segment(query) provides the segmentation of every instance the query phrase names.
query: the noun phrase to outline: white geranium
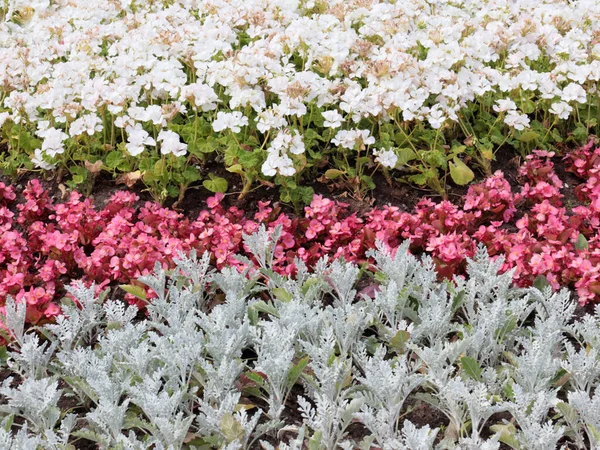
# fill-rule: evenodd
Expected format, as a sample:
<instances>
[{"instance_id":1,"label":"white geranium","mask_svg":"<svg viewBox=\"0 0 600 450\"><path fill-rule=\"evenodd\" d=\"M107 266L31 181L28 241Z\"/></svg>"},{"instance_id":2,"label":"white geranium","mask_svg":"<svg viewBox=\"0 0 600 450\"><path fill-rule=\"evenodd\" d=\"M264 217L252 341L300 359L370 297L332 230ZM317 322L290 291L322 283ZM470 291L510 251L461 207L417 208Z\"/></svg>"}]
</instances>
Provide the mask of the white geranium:
<instances>
[{"instance_id":1,"label":"white geranium","mask_svg":"<svg viewBox=\"0 0 600 450\"><path fill-rule=\"evenodd\" d=\"M358 141L366 146L371 145L375 143L375 138L371 136L369 130L339 130L336 135L331 141L333 143L337 146L349 149L353 149Z\"/></svg>"},{"instance_id":2,"label":"white geranium","mask_svg":"<svg viewBox=\"0 0 600 450\"><path fill-rule=\"evenodd\" d=\"M69 134L73 137L81 135L86 133L90 136L94 135L94 134L103 130L102 120L95 114L87 114L75 120L71 125L69 129Z\"/></svg>"},{"instance_id":3,"label":"white geranium","mask_svg":"<svg viewBox=\"0 0 600 450\"><path fill-rule=\"evenodd\" d=\"M493 110L499 113L503 112L512 111L516 110L517 108L515 102L510 99L499 99L493 107Z\"/></svg>"},{"instance_id":4,"label":"white geranium","mask_svg":"<svg viewBox=\"0 0 600 450\"><path fill-rule=\"evenodd\" d=\"M133 156L136 156L140 154L144 151L146 145L154 146L156 143L154 139L143 129L141 123L136 123L135 126L127 125L126 131L128 134L126 148L129 153Z\"/></svg>"},{"instance_id":5,"label":"white geranium","mask_svg":"<svg viewBox=\"0 0 600 450\"><path fill-rule=\"evenodd\" d=\"M579 103L586 103L587 99L587 95L583 87L578 84L574 83L569 83L563 90L561 97L564 102L576 101Z\"/></svg>"},{"instance_id":6,"label":"white geranium","mask_svg":"<svg viewBox=\"0 0 600 450\"><path fill-rule=\"evenodd\" d=\"M568 103L564 102L556 102L551 105L549 112L553 114L558 116L559 119L568 119L573 109Z\"/></svg>"},{"instance_id":7,"label":"white geranium","mask_svg":"<svg viewBox=\"0 0 600 450\"><path fill-rule=\"evenodd\" d=\"M248 118L238 111L234 111L230 113L219 111L216 119L212 124L214 131L219 132L228 129L235 133L239 133L242 126L248 126Z\"/></svg>"},{"instance_id":8,"label":"white geranium","mask_svg":"<svg viewBox=\"0 0 600 450\"><path fill-rule=\"evenodd\" d=\"M325 118L323 126L330 128L339 128L343 121L343 116L338 112L334 110L326 111L321 114Z\"/></svg>"},{"instance_id":9,"label":"white geranium","mask_svg":"<svg viewBox=\"0 0 600 450\"><path fill-rule=\"evenodd\" d=\"M217 95L211 87L203 83L196 82L183 87L181 91L181 101L189 100L195 110L198 108L204 112L216 109L218 101L220 102Z\"/></svg>"},{"instance_id":10,"label":"white geranium","mask_svg":"<svg viewBox=\"0 0 600 450\"><path fill-rule=\"evenodd\" d=\"M157 141L161 142L160 150L162 154L169 154L171 153L178 157L186 154L187 148L187 144L180 142L180 136L176 133L170 130L161 130L157 137Z\"/></svg>"},{"instance_id":11,"label":"white geranium","mask_svg":"<svg viewBox=\"0 0 600 450\"><path fill-rule=\"evenodd\" d=\"M267 176L273 176L278 173L285 176L291 176L295 174L295 169L292 160L286 155L281 155L276 151L272 151L268 154L267 158L263 164L261 169L263 174Z\"/></svg>"},{"instance_id":12,"label":"white geranium","mask_svg":"<svg viewBox=\"0 0 600 450\"><path fill-rule=\"evenodd\" d=\"M7 120L11 117L10 113L6 112L2 112L1 114L0 112L0 128L2 127Z\"/></svg>"},{"instance_id":13,"label":"white geranium","mask_svg":"<svg viewBox=\"0 0 600 450\"><path fill-rule=\"evenodd\" d=\"M61 130L54 128L49 128L43 132L44 140L42 144L41 151L52 157L53 157L64 152L64 147L63 143L69 136Z\"/></svg>"},{"instance_id":14,"label":"white geranium","mask_svg":"<svg viewBox=\"0 0 600 450\"><path fill-rule=\"evenodd\" d=\"M430 125L435 129L439 129L444 123L446 119L443 111L436 105L430 112L427 118Z\"/></svg>"},{"instance_id":15,"label":"white geranium","mask_svg":"<svg viewBox=\"0 0 600 450\"><path fill-rule=\"evenodd\" d=\"M510 111L506 116L504 120L505 124L517 130L522 130L529 126L530 120L526 114L520 114L516 111Z\"/></svg>"},{"instance_id":16,"label":"white geranium","mask_svg":"<svg viewBox=\"0 0 600 450\"><path fill-rule=\"evenodd\" d=\"M398 161L398 157L392 149L384 150L386 149L380 149L373 152L376 157L375 161L387 168L394 168Z\"/></svg>"},{"instance_id":17,"label":"white geranium","mask_svg":"<svg viewBox=\"0 0 600 450\"><path fill-rule=\"evenodd\" d=\"M34 164L37 167L41 168L45 170L51 170L55 168L57 166L54 164L49 163L45 161L44 162L42 151L41 149L35 149L34 154L34 156L31 160Z\"/></svg>"}]
</instances>

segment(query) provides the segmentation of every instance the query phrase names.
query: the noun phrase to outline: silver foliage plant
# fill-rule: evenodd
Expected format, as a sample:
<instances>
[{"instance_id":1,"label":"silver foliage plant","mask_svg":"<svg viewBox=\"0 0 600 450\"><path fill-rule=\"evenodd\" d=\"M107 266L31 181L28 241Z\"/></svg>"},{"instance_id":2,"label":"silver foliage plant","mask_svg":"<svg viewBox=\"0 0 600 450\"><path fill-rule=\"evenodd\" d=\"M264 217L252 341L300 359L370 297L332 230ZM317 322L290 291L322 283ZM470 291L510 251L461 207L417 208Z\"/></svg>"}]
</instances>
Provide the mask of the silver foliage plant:
<instances>
[{"instance_id":1,"label":"silver foliage plant","mask_svg":"<svg viewBox=\"0 0 600 450\"><path fill-rule=\"evenodd\" d=\"M25 307L8 298L2 324L10 340L0 359L4 376L0 384L0 448L73 450L81 439L95 441L100 449L171 449L360 450L499 449L501 442L514 449L595 448L600 444L600 394L597 390L600 373L600 309L574 321L574 305L566 291L512 288L511 273L498 274L503 259L490 259L482 247L468 264L466 276L439 282L431 258L411 255L406 242L392 252L381 243L369 253L372 263L370 272L344 261L321 259L311 271L299 259L295 276L283 276L272 271L271 264L279 230L262 229L245 239L256 261L240 257L246 268L211 269L208 255L180 255L173 270L166 271L157 265L153 274L139 278L157 294L142 317L136 307L95 294L96 288L77 284L68 291L76 301L66 301L57 323L25 329ZM413 423L423 409L436 423Z\"/></svg>"}]
</instances>

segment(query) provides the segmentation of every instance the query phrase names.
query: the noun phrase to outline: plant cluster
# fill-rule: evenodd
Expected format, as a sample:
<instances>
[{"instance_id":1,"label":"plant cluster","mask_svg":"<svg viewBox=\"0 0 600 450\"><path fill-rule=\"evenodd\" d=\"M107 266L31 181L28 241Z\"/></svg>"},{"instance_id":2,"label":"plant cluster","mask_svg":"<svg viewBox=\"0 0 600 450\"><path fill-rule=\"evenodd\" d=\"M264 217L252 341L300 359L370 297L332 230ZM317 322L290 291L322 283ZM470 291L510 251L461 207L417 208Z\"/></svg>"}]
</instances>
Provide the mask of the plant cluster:
<instances>
[{"instance_id":1,"label":"plant cluster","mask_svg":"<svg viewBox=\"0 0 600 450\"><path fill-rule=\"evenodd\" d=\"M474 167L489 177L495 151L505 144L525 153L535 147L548 150L565 139L583 143L590 132L598 134L598 81L600 77L600 7L598 0L580 1L531 0L471 2L377 1L298 0L282 2L216 0L209 2L181 0L85 2L6 0L0 10L0 131L9 151L0 155L0 166L6 172L56 169L59 180L69 171L69 185L91 188L99 171L107 171L129 185L141 179L159 203L170 196L181 198L189 186L200 182L213 193L227 191L228 183L215 168L223 168L240 177L242 197L257 183L278 184L283 202L309 204L314 192L301 182L321 176L323 180L354 191L358 196L373 186L372 174L380 169L389 181L394 175L444 194L447 181L465 185L474 178Z\"/></svg>"},{"instance_id":2,"label":"plant cluster","mask_svg":"<svg viewBox=\"0 0 600 450\"><path fill-rule=\"evenodd\" d=\"M248 252L241 236L256 231L262 223L272 230L281 225L281 238L275 247L272 268L283 275L297 272L296 258L311 268L324 256L352 261L368 267L370 260L366 255L378 239L394 249L404 240L409 240L414 254L426 252L431 255L441 276L449 277L464 270L466 258L473 256L478 243L485 243L491 256L506 255L501 271L514 270L514 281L521 287L550 283L554 289L569 285L575 288L582 304L596 300L600 292L600 184L600 149L591 142L564 157L568 169L586 182L574 189L582 203L569 211L562 204L562 182L554 170L553 153L538 151L527 157L519 171L524 186L515 194L500 172L469 188L461 207L444 200L438 204L428 199L420 200L412 214L390 206L374 209L362 216L349 212L345 204L316 195L301 217L291 217L269 202L259 202L257 211L251 219L236 207L224 208L220 192L207 200L208 207L194 221L177 212L149 202L139 208L134 207L137 195L118 191L101 211L96 210L91 199L72 191L68 202L55 204L37 181L31 181L24 191L25 202L17 205L16 217L9 208L15 198L14 189L0 184L0 300L10 295L27 303L30 322L59 314L59 309L55 303L63 294L63 281L82 278L87 284L94 282L100 287L120 282L128 292L127 298L132 301L149 300L154 294L133 281L151 272L158 261L164 269L172 268L176 252L209 252L216 268L231 266L245 268L233 255ZM517 220L516 205L526 211Z\"/></svg>"},{"instance_id":3,"label":"plant cluster","mask_svg":"<svg viewBox=\"0 0 600 450\"><path fill-rule=\"evenodd\" d=\"M566 290L512 288L512 272L499 274L502 258L491 261L482 245L467 263L466 276L439 283L432 258L418 259L408 251L408 241L392 252L381 241L369 254L375 263L369 289L356 293L362 270L351 262L321 258L312 272L298 259L296 276L279 275L271 266L281 226L270 234L263 225L255 235L243 237L256 262L238 255L246 270L211 268L209 253L177 257L174 269L165 271L157 264L153 273L139 279L156 293L144 320L135 320L138 310L82 284L69 288L72 297L55 323L25 329L26 303L7 300L4 322L11 341L1 358L10 375L0 383L0 443L13 450L72 449L82 439L97 442L102 449L174 449L353 450L499 449L501 442L514 449L596 448L600 441L600 399L597 389L599 379L600 308L572 322L575 306ZM413 425L411 413L426 406L443 414L443 422Z\"/></svg>"}]
</instances>

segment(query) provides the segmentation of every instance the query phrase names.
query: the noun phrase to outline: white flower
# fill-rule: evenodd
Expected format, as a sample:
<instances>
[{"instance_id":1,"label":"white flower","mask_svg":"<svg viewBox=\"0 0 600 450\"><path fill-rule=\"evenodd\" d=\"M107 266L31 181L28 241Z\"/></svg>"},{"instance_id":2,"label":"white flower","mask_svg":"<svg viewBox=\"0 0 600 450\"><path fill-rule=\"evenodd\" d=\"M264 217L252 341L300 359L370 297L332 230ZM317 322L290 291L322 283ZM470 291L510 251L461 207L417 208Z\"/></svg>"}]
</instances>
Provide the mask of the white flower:
<instances>
[{"instance_id":1,"label":"white flower","mask_svg":"<svg viewBox=\"0 0 600 450\"><path fill-rule=\"evenodd\" d=\"M273 176L279 173L285 176L291 176L295 174L295 169L292 160L286 155L281 155L276 151L272 151L268 154L267 158L263 164L261 169L264 175L269 176Z\"/></svg>"},{"instance_id":2,"label":"white flower","mask_svg":"<svg viewBox=\"0 0 600 450\"><path fill-rule=\"evenodd\" d=\"M49 128L44 131L44 142L43 140L41 151L52 157L56 156L56 154L62 154L64 151L63 141L67 139L69 136L61 130L53 128Z\"/></svg>"},{"instance_id":3,"label":"white flower","mask_svg":"<svg viewBox=\"0 0 600 450\"><path fill-rule=\"evenodd\" d=\"M115 119L114 123L115 127L120 128L126 128L127 126L131 126L135 125L135 121L128 115L122 115L124 116L119 116Z\"/></svg>"},{"instance_id":4,"label":"white flower","mask_svg":"<svg viewBox=\"0 0 600 450\"><path fill-rule=\"evenodd\" d=\"M10 113L6 112L2 112L1 114L0 112L0 128L3 126L7 119L8 119L11 117Z\"/></svg>"},{"instance_id":5,"label":"white flower","mask_svg":"<svg viewBox=\"0 0 600 450\"><path fill-rule=\"evenodd\" d=\"M190 101L195 109L199 108L204 112L216 109L218 102L220 102L217 95L211 87L202 83L193 83L182 88L181 93L181 100L183 101L186 99Z\"/></svg>"},{"instance_id":6,"label":"white flower","mask_svg":"<svg viewBox=\"0 0 600 450\"><path fill-rule=\"evenodd\" d=\"M71 124L69 130L69 134L73 137L86 133L91 136L98 132L102 131L103 127L101 119L95 114L88 114L76 120Z\"/></svg>"},{"instance_id":7,"label":"white flower","mask_svg":"<svg viewBox=\"0 0 600 450\"><path fill-rule=\"evenodd\" d=\"M48 163L43 160L43 155L41 149L35 149L34 153L34 157L30 160L36 165L34 166L41 168L45 170L50 170L54 169L57 165Z\"/></svg>"},{"instance_id":8,"label":"white flower","mask_svg":"<svg viewBox=\"0 0 600 450\"><path fill-rule=\"evenodd\" d=\"M229 113L219 111L215 120L212 125L215 132L219 132L228 129L232 130L235 133L239 133L242 126L248 126L248 118L238 111L236 111Z\"/></svg>"},{"instance_id":9,"label":"white flower","mask_svg":"<svg viewBox=\"0 0 600 450\"><path fill-rule=\"evenodd\" d=\"M300 134L297 130L294 130L294 134L291 141L289 150L290 152L291 153L296 155L304 153L305 149L305 147L304 143Z\"/></svg>"},{"instance_id":10,"label":"white flower","mask_svg":"<svg viewBox=\"0 0 600 450\"><path fill-rule=\"evenodd\" d=\"M586 103L587 98L586 92L581 85L575 83L571 83L565 87L561 95L562 100L566 102L575 101L579 103Z\"/></svg>"},{"instance_id":11,"label":"white flower","mask_svg":"<svg viewBox=\"0 0 600 450\"><path fill-rule=\"evenodd\" d=\"M256 126L259 131L264 134L269 130L275 128L281 128L286 127L287 123L286 119L278 114L276 110L268 109L261 112L258 116L259 119Z\"/></svg>"},{"instance_id":12,"label":"white flower","mask_svg":"<svg viewBox=\"0 0 600 450\"><path fill-rule=\"evenodd\" d=\"M161 130L157 138L157 140L161 142L161 154L167 154L171 153L178 157L186 154L187 144L180 142L180 136L176 133L170 130Z\"/></svg>"},{"instance_id":13,"label":"white flower","mask_svg":"<svg viewBox=\"0 0 600 450\"><path fill-rule=\"evenodd\" d=\"M130 125L125 128L128 134L126 148L129 153L133 156L136 156L142 153L145 145L157 145L154 139L150 137L148 133L143 129L141 123L136 123L134 127Z\"/></svg>"},{"instance_id":14,"label":"white flower","mask_svg":"<svg viewBox=\"0 0 600 450\"><path fill-rule=\"evenodd\" d=\"M379 163L383 166L389 168L394 168L398 161L398 157L392 149L386 150L382 149L380 150L376 150L372 153L376 156L375 161Z\"/></svg>"},{"instance_id":15,"label":"white flower","mask_svg":"<svg viewBox=\"0 0 600 450\"><path fill-rule=\"evenodd\" d=\"M559 119L568 119L573 108L567 103L565 102L558 102L552 104L550 109L549 110L550 113L557 115Z\"/></svg>"},{"instance_id":16,"label":"white flower","mask_svg":"<svg viewBox=\"0 0 600 450\"><path fill-rule=\"evenodd\" d=\"M522 130L530 125L530 120L526 114L520 114L516 111L510 111L506 116L504 120L505 124L518 130Z\"/></svg>"},{"instance_id":17,"label":"white flower","mask_svg":"<svg viewBox=\"0 0 600 450\"><path fill-rule=\"evenodd\" d=\"M499 113L502 112L512 111L517 109L515 102L509 99L499 99L493 107L493 110Z\"/></svg>"},{"instance_id":18,"label":"white flower","mask_svg":"<svg viewBox=\"0 0 600 450\"><path fill-rule=\"evenodd\" d=\"M442 110L438 107L433 107L428 116L428 121L432 127L432 128L437 129L438 129L442 126L446 119Z\"/></svg>"},{"instance_id":19,"label":"white flower","mask_svg":"<svg viewBox=\"0 0 600 450\"><path fill-rule=\"evenodd\" d=\"M154 125L158 125L165 126L166 122L164 119L162 112L162 108L158 105L150 105L146 108L141 120L146 121L151 121Z\"/></svg>"},{"instance_id":20,"label":"white flower","mask_svg":"<svg viewBox=\"0 0 600 450\"><path fill-rule=\"evenodd\" d=\"M343 120L343 116L335 110L326 111L321 114L325 118L323 125L328 128L339 128L341 125Z\"/></svg>"},{"instance_id":21,"label":"white flower","mask_svg":"<svg viewBox=\"0 0 600 450\"><path fill-rule=\"evenodd\" d=\"M369 130L339 130L336 135L331 141L333 143L344 148L351 149L360 141L364 145L370 145L375 143L375 138L371 136Z\"/></svg>"}]
</instances>

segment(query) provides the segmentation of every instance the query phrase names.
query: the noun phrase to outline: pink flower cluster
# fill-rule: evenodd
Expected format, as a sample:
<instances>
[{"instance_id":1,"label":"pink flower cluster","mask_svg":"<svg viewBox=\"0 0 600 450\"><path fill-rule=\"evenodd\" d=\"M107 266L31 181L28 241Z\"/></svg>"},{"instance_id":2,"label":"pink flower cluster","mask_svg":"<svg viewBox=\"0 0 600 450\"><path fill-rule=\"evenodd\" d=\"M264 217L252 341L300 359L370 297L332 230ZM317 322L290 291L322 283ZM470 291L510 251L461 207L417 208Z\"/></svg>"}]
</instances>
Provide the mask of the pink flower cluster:
<instances>
[{"instance_id":1,"label":"pink flower cluster","mask_svg":"<svg viewBox=\"0 0 600 450\"><path fill-rule=\"evenodd\" d=\"M115 283L132 284L139 277L152 271L156 262L169 269L177 252L211 252L214 266L241 265L232 255L247 252L241 236L255 232L262 222L270 229L280 225L283 231L275 251L274 269L282 273L294 274L294 258L298 257L310 266L323 256L340 257L360 263L366 262L365 253L380 239L393 249L408 238L411 242L411 250L416 253L430 252L442 277L463 271L466 257L472 256L479 242L484 243L492 256L506 255L503 271L515 268L514 281L521 286L529 286L540 275L545 276L554 288L569 284L576 289L581 303L599 300L600 294L600 149L590 144L565 156L564 161L568 169L584 181L575 191L581 204L569 211L562 205L564 185L554 170L553 153L538 151L528 156L519 171L523 187L515 194L501 172L469 188L462 207L447 201L436 203L428 199L421 200L410 214L390 205L375 209L361 216L349 212L348 205L316 195L301 218L282 214L278 206L259 201L258 210L251 219L236 207L224 208L222 193L209 198L205 209L194 221L180 213L149 202L137 209L138 196L129 192L116 192L103 210L97 210L91 200L73 191L65 203L55 203L37 180L31 181L23 192L24 201L11 209L16 198L13 188L0 183L0 306L9 295L27 303L28 319L32 324L61 312L55 301L64 295L64 284L79 278L102 287Z\"/></svg>"}]
</instances>

